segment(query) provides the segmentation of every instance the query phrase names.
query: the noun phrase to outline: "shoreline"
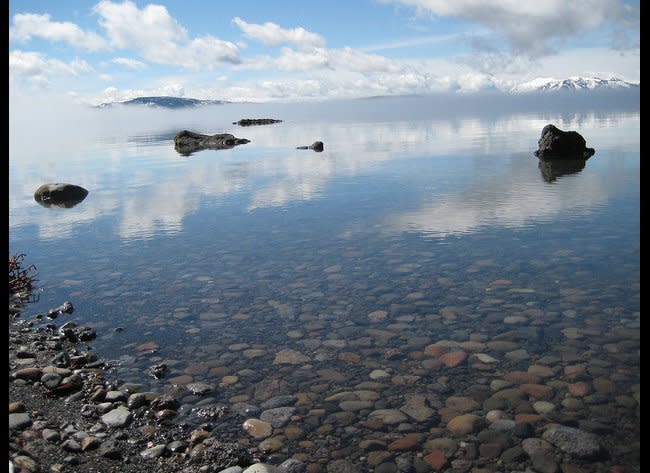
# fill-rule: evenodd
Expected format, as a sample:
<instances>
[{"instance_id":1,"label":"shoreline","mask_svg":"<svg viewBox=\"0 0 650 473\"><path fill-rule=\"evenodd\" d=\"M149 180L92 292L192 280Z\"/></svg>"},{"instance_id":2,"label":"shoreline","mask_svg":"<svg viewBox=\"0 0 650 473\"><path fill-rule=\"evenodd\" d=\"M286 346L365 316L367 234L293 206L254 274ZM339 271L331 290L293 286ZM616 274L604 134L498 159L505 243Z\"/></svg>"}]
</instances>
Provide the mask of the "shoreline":
<instances>
[{"instance_id":1,"label":"shoreline","mask_svg":"<svg viewBox=\"0 0 650 473\"><path fill-rule=\"evenodd\" d=\"M264 472L293 473L316 471L315 467L293 459L283 460L280 464L264 463L269 459L255 448L221 439L218 426L229 414L221 410L203 409L202 416L194 424L174 421L180 402L170 393L145 392L135 383L118 384L108 380L104 373L111 368L84 343L95 338L93 329L77 326L69 320L58 323L55 319L45 324L41 321L21 319L25 307L21 304L10 304L9 313L9 471L18 473L45 472L52 473L70 471L131 473L153 471L159 473L188 472L260 473Z\"/></svg>"}]
</instances>

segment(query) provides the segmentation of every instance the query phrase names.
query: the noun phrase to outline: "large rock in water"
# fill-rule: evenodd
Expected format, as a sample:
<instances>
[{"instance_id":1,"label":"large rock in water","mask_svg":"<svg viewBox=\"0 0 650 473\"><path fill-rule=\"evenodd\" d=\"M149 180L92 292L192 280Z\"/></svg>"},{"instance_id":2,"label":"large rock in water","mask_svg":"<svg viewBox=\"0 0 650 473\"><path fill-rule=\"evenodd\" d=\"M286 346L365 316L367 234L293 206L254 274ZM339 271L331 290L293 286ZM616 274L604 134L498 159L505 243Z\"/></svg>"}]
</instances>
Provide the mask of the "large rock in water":
<instances>
[{"instance_id":1,"label":"large rock in water","mask_svg":"<svg viewBox=\"0 0 650 473\"><path fill-rule=\"evenodd\" d=\"M299 146L295 149L311 149L315 151L316 152L322 152L324 149L324 145L322 141L315 141L312 145L306 146Z\"/></svg>"},{"instance_id":2,"label":"large rock in water","mask_svg":"<svg viewBox=\"0 0 650 473\"><path fill-rule=\"evenodd\" d=\"M89 192L82 187L67 183L47 183L42 185L35 191L34 198L38 203L45 207L50 207L69 208L73 207L85 199Z\"/></svg>"},{"instance_id":3,"label":"large rock in water","mask_svg":"<svg viewBox=\"0 0 650 473\"><path fill-rule=\"evenodd\" d=\"M279 123L283 120L273 119L241 119L238 121L232 123L241 126L265 125L270 124Z\"/></svg>"},{"instance_id":4,"label":"large rock in water","mask_svg":"<svg viewBox=\"0 0 650 473\"><path fill-rule=\"evenodd\" d=\"M543 128L541 136L538 142L538 150L534 153L538 158L545 159L587 159L592 156L596 151L592 148L587 148L585 139L580 134L575 131L562 131L550 123Z\"/></svg>"},{"instance_id":5,"label":"large rock in water","mask_svg":"<svg viewBox=\"0 0 650 473\"><path fill-rule=\"evenodd\" d=\"M184 155L189 155L197 151L208 149L212 149L216 150L223 149L230 149L237 145L249 143L250 139L238 138L231 134L225 133L221 134L207 135L184 130L175 135L174 142L176 151Z\"/></svg>"}]
</instances>

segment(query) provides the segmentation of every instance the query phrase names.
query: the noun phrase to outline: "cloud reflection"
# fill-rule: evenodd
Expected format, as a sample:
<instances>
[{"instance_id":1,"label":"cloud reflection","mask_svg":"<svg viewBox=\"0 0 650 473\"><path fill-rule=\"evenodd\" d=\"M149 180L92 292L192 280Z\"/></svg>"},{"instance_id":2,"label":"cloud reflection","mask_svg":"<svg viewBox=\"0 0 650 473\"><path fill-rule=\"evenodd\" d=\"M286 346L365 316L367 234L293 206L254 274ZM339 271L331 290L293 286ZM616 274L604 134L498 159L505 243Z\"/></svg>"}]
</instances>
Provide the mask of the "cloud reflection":
<instances>
[{"instance_id":1,"label":"cloud reflection","mask_svg":"<svg viewBox=\"0 0 650 473\"><path fill-rule=\"evenodd\" d=\"M68 238L74 229L110 215L119 222L113 227L122 239L148 238L158 234L180 233L185 218L197 212L205 200L216 206L237 195L242 213L327 198L335 178L369 176L388 163L402 164L425 157L450 172L458 183L451 189L436 188L429 196L422 196L419 208L396 211L385 219L383 227L391 231L416 231L437 235L467 233L486 225L521 226L540 219L549 219L575 207L587 209L603 204L620 183L596 173L562 177L550 187L542 181L534 154L542 127L551 121L563 129L578 129L597 150L622 144L638 148L639 113L619 114L617 120L594 113L567 115L517 114L499 117L415 118L386 121L379 118L363 120L317 119L306 121L286 114L290 107L265 116L283 119L281 124L259 127L233 128L233 120L252 115L240 107L217 117L196 132L231 132L252 142L232 150L207 151L187 158L177 156L168 129L190 129L193 122L178 123L182 114L148 134L137 130L126 138L113 127L109 138L97 139L98 133L90 134L88 140L47 154L31 142L23 145L14 138L10 163L10 229L35 224L42 239ZM82 205L56 214L34 207L33 191L44 182L63 179L81 184L92 193ZM498 178L472 180L472 168L488 166L496 158ZM316 154L299 151L294 147L317 140L325 142L325 152ZM505 150L520 151L506 159L498 156ZM464 168L456 168L458 156L463 156Z\"/></svg>"},{"instance_id":2,"label":"cloud reflection","mask_svg":"<svg viewBox=\"0 0 650 473\"><path fill-rule=\"evenodd\" d=\"M593 211L606 202L621 184L614 179L606 179L600 174L589 174L576 179L559 182L553 187L541 183L537 174L534 161L526 156L514 156L513 159L528 160L528 167L512 164L507 176L499 177L498 182L490 184L483 181L471 185L459 192L444 195L441 202L439 194L426 202L417 210L392 215L386 218L384 228L394 231L415 231L431 236L442 237L474 232L485 226L499 226L509 228L523 227L542 221L548 222L566 212L585 215Z\"/></svg>"}]
</instances>

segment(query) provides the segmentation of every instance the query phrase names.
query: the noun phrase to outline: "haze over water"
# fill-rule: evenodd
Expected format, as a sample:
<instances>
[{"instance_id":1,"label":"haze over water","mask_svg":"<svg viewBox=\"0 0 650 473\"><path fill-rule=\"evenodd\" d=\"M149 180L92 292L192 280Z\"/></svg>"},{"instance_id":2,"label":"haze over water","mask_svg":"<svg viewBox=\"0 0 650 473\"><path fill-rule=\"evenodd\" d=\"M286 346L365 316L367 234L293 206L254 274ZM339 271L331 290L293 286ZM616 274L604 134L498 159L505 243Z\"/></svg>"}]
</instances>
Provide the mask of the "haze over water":
<instances>
[{"instance_id":1,"label":"haze over water","mask_svg":"<svg viewBox=\"0 0 650 473\"><path fill-rule=\"evenodd\" d=\"M492 98L450 101L410 97L307 104L231 104L188 110L133 109L61 111L59 120L16 112L10 116L9 201L9 253L23 253L38 269L39 300L24 311L27 318L71 300L76 311L63 317L98 330L91 347L114 365L113 376L159 391L197 381L213 386L210 395L184 397L184 414L197 405L224 404L236 412L238 403L258 406L276 395L297 396L298 417L289 424L303 433L294 439L283 432L281 453L312 456L349 448L346 458L361 471L371 471L367 453L357 446L366 439L389 441L410 433L419 435L415 452L429 455L433 429L445 428L453 417L469 412L482 416L497 405L511 418L526 412L597 434L612 453L603 465L624 464L627 471L638 471L640 306L640 113L638 107L576 107L554 100L534 106L501 106ZM581 166L569 170L544 167L534 155L542 128L548 123L579 132L597 153ZM185 157L174 151L173 138L182 129L208 134L231 133L251 142L228 150L204 150ZM90 190L86 199L71 209L47 209L34 202L33 191L45 182L70 182ZM492 402L496 380L518 385L521 371L538 377L525 384L549 386L544 395L527 393L525 401ZM242 118L277 118L282 123L242 128L232 123ZM246 438L240 427L246 416L232 415L229 435ZM446 363L435 346L448 353L466 353L461 364ZM162 380L148 375L150 366L164 362L169 368ZM295 148L323 140L323 153ZM396 423L381 409L408 413ZM589 383L589 392L578 394L576 382ZM566 368L580 365L580 376L569 375ZM462 410L449 398L464 398ZM353 408L345 400L365 401ZM367 421L379 417L381 428Z\"/></svg>"}]
</instances>

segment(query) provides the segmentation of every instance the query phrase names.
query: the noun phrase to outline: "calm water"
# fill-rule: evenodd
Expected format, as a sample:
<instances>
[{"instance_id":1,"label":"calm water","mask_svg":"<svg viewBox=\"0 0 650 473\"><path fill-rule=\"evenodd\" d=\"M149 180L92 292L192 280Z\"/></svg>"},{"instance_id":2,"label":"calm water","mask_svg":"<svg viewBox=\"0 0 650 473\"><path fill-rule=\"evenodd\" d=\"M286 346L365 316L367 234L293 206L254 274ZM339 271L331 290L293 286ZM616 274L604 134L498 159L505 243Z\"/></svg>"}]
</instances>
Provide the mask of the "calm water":
<instances>
[{"instance_id":1,"label":"calm water","mask_svg":"<svg viewBox=\"0 0 650 473\"><path fill-rule=\"evenodd\" d=\"M485 416L496 379L512 382L514 372L545 373L531 383L552 387L552 397L529 398L528 407L500 406L512 417L521 412L548 414L541 402L553 404L549 418L597 433L615 455L608 461L634 471L638 444L640 280L640 112L462 114L451 119L423 109L409 115L378 100L354 115L335 108L312 116L308 107L223 106L200 112L131 112L95 111L77 123L84 131L69 139L54 131L52 141L24 139L21 122L11 130L9 169L9 251L21 253L38 268L40 300L27 308L25 318L71 300L76 310L63 318L98 329L92 348L115 366L114 377L158 391L192 382L208 383L214 391L206 396L185 396L185 413L198 404L250 405L249 415L231 418L232 436L246 438L240 423L276 395L297 395L300 415L289 424L303 434L295 438L279 430L284 455L331 456L335 452L364 468L372 466L359 441L417 433L423 434L417 451L426 456L428 435L455 416L448 398L471 398L478 402L473 411ZM545 170L534 156L541 130L548 123L581 133L596 153L581 169ZM229 150L205 150L186 157L175 152L172 138L181 128L206 133L229 132L252 141ZM89 197L72 209L47 209L34 202L33 193L43 182L75 183L89 189ZM378 409L401 410L413 396L432 410L380 429L367 421ZM432 355L431 344L470 355L461 366L449 367ZM240 118L282 118L279 124L244 128L231 124ZM160 381L148 375L149 367L165 362L167 373ZM323 153L294 149L317 140L325 142ZM338 405L340 392L367 404ZM590 384L588 395L568 387L582 380ZM567 374L566 366L582 366L581 377Z\"/></svg>"}]
</instances>

